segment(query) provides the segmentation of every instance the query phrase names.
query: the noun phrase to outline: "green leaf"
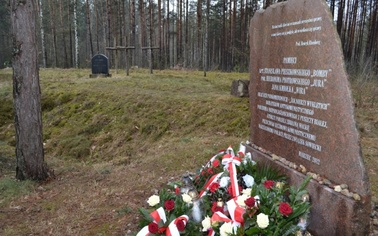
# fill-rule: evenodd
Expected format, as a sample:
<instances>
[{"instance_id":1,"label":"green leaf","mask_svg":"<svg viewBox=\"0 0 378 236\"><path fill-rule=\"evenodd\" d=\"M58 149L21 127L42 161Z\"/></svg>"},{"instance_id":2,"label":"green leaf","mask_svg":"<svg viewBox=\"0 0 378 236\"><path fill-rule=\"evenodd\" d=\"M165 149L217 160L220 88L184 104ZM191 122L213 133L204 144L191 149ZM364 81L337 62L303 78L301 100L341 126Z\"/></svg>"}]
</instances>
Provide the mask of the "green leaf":
<instances>
[{"instance_id":1,"label":"green leaf","mask_svg":"<svg viewBox=\"0 0 378 236\"><path fill-rule=\"evenodd\" d=\"M256 235L260 233L261 233L262 230L261 229L256 227L251 227L253 228L250 228L245 231L245 235L247 236Z\"/></svg>"}]
</instances>

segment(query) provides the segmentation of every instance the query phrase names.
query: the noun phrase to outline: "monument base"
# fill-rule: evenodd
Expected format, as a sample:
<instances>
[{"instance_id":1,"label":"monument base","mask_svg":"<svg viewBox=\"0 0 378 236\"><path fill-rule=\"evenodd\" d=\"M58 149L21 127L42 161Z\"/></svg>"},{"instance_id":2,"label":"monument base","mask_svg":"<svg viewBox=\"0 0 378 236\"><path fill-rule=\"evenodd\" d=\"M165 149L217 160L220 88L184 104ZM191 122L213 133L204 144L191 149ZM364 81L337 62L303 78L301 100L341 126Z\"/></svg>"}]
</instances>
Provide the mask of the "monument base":
<instances>
[{"instance_id":1,"label":"monument base","mask_svg":"<svg viewBox=\"0 0 378 236\"><path fill-rule=\"evenodd\" d=\"M90 77L91 78L106 77L110 77L113 75L109 74L90 74L89 78Z\"/></svg>"},{"instance_id":2,"label":"monument base","mask_svg":"<svg viewBox=\"0 0 378 236\"><path fill-rule=\"evenodd\" d=\"M371 212L371 196L361 196L361 200L357 201L333 190L325 185L319 184L316 180L311 180L307 186L310 196L310 201L312 205L309 218L308 230L313 236L336 235L341 235L346 236L350 235L359 236L364 236L369 235L370 229L370 215L365 212ZM306 177L304 174L287 166L280 162L274 160L268 155L248 145L246 147L246 152L250 152L252 154L252 158L259 163L268 164L287 176L289 184L294 186L299 187Z\"/></svg>"}]
</instances>

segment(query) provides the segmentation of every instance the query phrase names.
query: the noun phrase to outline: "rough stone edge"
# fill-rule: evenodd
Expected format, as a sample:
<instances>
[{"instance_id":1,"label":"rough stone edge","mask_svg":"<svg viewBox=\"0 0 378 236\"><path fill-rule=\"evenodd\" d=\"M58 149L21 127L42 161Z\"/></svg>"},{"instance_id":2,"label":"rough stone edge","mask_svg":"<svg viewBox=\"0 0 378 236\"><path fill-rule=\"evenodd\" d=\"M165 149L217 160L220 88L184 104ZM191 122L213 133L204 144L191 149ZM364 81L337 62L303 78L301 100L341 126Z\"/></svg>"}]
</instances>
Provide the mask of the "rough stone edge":
<instances>
[{"instance_id":1,"label":"rough stone edge","mask_svg":"<svg viewBox=\"0 0 378 236\"><path fill-rule=\"evenodd\" d=\"M310 213L308 230L313 236L336 235L342 235L346 236L350 235L361 236L369 235L370 229L371 196L361 196L361 201L356 201L341 194L326 186L319 184L316 180L311 180L307 187L310 195L310 199L312 206ZM274 161L271 157L247 145L246 147L246 151L251 153L254 160L258 161L260 163L267 163L283 173L288 177L288 182L292 185L299 187L305 178L305 175L279 162Z\"/></svg>"}]
</instances>

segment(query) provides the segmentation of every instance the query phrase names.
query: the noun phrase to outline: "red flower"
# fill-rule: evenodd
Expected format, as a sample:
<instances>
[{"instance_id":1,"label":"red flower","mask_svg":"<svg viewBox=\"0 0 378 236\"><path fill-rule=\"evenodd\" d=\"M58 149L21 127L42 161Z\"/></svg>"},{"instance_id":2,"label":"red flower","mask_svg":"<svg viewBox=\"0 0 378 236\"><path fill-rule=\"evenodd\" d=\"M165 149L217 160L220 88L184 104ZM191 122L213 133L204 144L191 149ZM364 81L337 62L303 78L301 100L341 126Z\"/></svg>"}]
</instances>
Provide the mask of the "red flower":
<instances>
[{"instance_id":1,"label":"red flower","mask_svg":"<svg viewBox=\"0 0 378 236\"><path fill-rule=\"evenodd\" d=\"M279 211L282 215L287 216L293 212L293 211L291 207L288 203L284 202L283 202L281 203L280 203L279 207Z\"/></svg>"},{"instance_id":2,"label":"red flower","mask_svg":"<svg viewBox=\"0 0 378 236\"><path fill-rule=\"evenodd\" d=\"M220 162L219 161L218 159L215 159L212 164L214 168L215 167L218 167Z\"/></svg>"},{"instance_id":3,"label":"red flower","mask_svg":"<svg viewBox=\"0 0 378 236\"><path fill-rule=\"evenodd\" d=\"M158 233L159 229L159 227L157 223L153 222L152 222L148 225L148 229L151 234L155 234Z\"/></svg>"},{"instance_id":4,"label":"red flower","mask_svg":"<svg viewBox=\"0 0 378 236\"><path fill-rule=\"evenodd\" d=\"M177 187L175 189L175 194L178 195L180 194L180 189L181 188Z\"/></svg>"},{"instance_id":5,"label":"red flower","mask_svg":"<svg viewBox=\"0 0 378 236\"><path fill-rule=\"evenodd\" d=\"M209 187L210 192L212 193L216 192L216 190L220 187L219 183L215 182L213 182Z\"/></svg>"},{"instance_id":6,"label":"red flower","mask_svg":"<svg viewBox=\"0 0 378 236\"><path fill-rule=\"evenodd\" d=\"M163 227L159 228L157 233L162 234L166 231L167 227Z\"/></svg>"},{"instance_id":7,"label":"red flower","mask_svg":"<svg viewBox=\"0 0 378 236\"><path fill-rule=\"evenodd\" d=\"M267 189L271 189L274 185L275 184L274 181L270 180L266 180L264 183L265 188Z\"/></svg>"},{"instance_id":8,"label":"red flower","mask_svg":"<svg viewBox=\"0 0 378 236\"><path fill-rule=\"evenodd\" d=\"M255 202L256 202L254 198L255 197L249 197L249 198L245 200L245 204L249 207L251 208L255 206Z\"/></svg>"},{"instance_id":9,"label":"red flower","mask_svg":"<svg viewBox=\"0 0 378 236\"><path fill-rule=\"evenodd\" d=\"M175 205L175 202L172 200L166 200L164 204L164 206L167 211L172 211L170 210L174 209Z\"/></svg>"},{"instance_id":10,"label":"red flower","mask_svg":"<svg viewBox=\"0 0 378 236\"><path fill-rule=\"evenodd\" d=\"M185 220L179 220L176 222L176 226L179 232L180 230L180 232L183 231L184 231L186 224L184 221Z\"/></svg>"},{"instance_id":11,"label":"red flower","mask_svg":"<svg viewBox=\"0 0 378 236\"><path fill-rule=\"evenodd\" d=\"M224 208L219 206L218 207L217 202L213 202L212 204L212 208L211 209L212 213L214 213L218 211L224 213L223 209Z\"/></svg>"},{"instance_id":12,"label":"red flower","mask_svg":"<svg viewBox=\"0 0 378 236\"><path fill-rule=\"evenodd\" d=\"M214 175L214 172L212 168L208 168L207 171L208 173L212 175L213 173Z\"/></svg>"}]
</instances>

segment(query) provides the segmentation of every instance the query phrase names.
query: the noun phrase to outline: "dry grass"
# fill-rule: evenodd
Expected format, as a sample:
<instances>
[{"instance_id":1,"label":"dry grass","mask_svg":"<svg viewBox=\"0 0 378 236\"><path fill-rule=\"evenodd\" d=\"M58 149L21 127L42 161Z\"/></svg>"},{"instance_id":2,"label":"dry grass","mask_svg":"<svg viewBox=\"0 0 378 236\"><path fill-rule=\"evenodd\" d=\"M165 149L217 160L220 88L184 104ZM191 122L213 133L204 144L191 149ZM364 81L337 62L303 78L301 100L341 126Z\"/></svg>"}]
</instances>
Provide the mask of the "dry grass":
<instances>
[{"instance_id":1,"label":"dry grass","mask_svg":"<svg viewBox=\"0 0 378 236\"><path fill-rule=\"evenodd\" d=\"M132 71L128 77L122 74L115 75L111 78L88 79L89 70L41 70L42 99L46 160L49 166L55 170L56 179L43 184L27 183L17 193L4 195L0 188L0 235L130 235L136 232L139 214L136 210L145 204L145 199L170 180L177 179L187 171L195 171L215 153L219 150L248 139L250 114L248 100L230 96L230 85L234 79L249 79L247 74L209 72L206 78L199 71L154 71L153 76L142 70ZM0 74L0 127L0 183L10 183L4 188L17 190L21 183L14 180L14 143L13 118L9 114L12 108L10 71L2 70ZM373 196L377 201L378 185L378 124L377 103L369 103L371 95L363 93L363 106L356 107L357 117L366 164L372 184Z\"/></svg>"}]
</instances>

